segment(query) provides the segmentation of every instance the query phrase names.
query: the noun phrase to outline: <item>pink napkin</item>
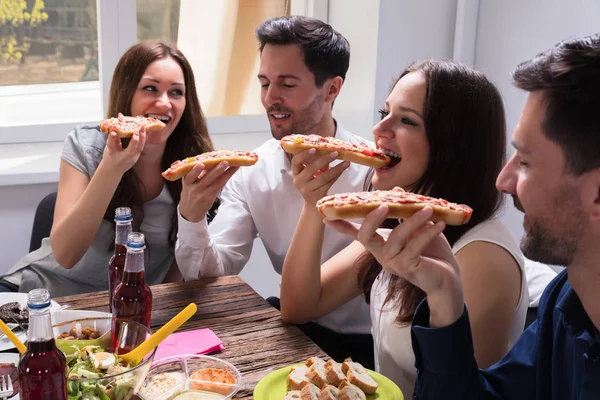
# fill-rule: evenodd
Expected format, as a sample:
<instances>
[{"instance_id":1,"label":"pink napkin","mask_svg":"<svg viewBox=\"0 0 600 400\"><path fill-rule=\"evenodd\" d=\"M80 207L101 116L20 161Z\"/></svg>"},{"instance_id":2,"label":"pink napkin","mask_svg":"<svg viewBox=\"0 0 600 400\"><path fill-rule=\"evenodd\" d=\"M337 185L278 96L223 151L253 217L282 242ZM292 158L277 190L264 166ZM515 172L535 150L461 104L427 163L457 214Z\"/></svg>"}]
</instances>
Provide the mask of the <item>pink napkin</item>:
<instances>
[{"instance_id":1,"label":"pink napkin","mask_svg":"<svg viewBox=\"0 0 600 400\"><path fill-rule=\"evenodd\" d=\"M211 329L199 329L195 330L182 332L172 334L159 344L154 360L159 360L167 357L184 354L206 354L226 349L220 340Z\"/></svg>"}]
</instances>

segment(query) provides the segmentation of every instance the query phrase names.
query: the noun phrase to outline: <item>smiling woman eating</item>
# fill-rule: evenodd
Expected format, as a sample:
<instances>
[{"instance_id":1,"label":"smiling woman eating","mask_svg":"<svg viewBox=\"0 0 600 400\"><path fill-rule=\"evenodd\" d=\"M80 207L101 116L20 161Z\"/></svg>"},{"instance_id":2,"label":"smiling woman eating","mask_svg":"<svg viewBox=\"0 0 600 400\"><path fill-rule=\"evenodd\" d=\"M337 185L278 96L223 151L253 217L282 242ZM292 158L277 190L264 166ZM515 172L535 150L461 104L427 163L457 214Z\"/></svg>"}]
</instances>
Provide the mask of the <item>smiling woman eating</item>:
<instances>
[{"instance_id":1,"label":"smiling woman eating","mask_svg":"<svg viewBox=\"0 0 600 400\"><path fill-rule=\"evenodd\" d=\"M505 153L505 124L503 104L498 90L480 73L465 65L451 61L427 60L410 65L399 77L380 112L381 120L373 129L375 144L394 161L373 171L368 188L388 191L397 186L414 193L469 205L474 211L465 225L445 227L444 232L459 263L474 338L475 356L480 367L486 367L501 358L514 343L523 329L528 300L523 271L523 257L512 234L495 215L502 203L502 195L495 188L496 177L502 166ZM343 163L315 175L332 161L331 155L322 156L308 150L295 155L292 161L294 184L306 201L284 264L281 289L281 317L288 322L301 323L325 315L351 299L363 295L370 305L376 369L396 382L407 397L411 394L416 373L410 335L410 323L418 304L426 296L421 290L383 267L358 240L321 265L324 231L333 227L356 239L356 227L344 221L331 222L325 228L317 204L344 170ZM390 229L399 224L398 219L386 219L381 228L381 236L396 235ZM383 220L390 209L381 207L377 211Z\"/></svg>"},{"instance_id":2,"label":"smiling woman eating","mask_svg":"<svg viewBox=\"0 0 600 400\"><path fill-rule=\"evenodd\" d=\"M148 131L144 128L137 129L130 139L121 139L114 131L107 135L101 132L99 125L77 126L66 138L61 158L59 184L53 224L50 237L43 240L41 248L24 257L0 280L0 289L25 292L38 287L47 288L53 297L108 289L108 262L113 252L114 240L114 215L116 207L131 207L133 216L133 230L145 233L149 257L146 261L146 280L150 285L164 282L169 271L175 274L174 250L177 228L176 208L180 200L183 206L181 181L165 181L160 173L176 160L213 150L195 88L195 82L191 67L182 53L173 46L155 41L147 41L136 44L126 51L115 68L110 90L107 118L113 118L119 115L152 117L160 120L165 126L158 130Z\"/></svg>"}]
</instances>

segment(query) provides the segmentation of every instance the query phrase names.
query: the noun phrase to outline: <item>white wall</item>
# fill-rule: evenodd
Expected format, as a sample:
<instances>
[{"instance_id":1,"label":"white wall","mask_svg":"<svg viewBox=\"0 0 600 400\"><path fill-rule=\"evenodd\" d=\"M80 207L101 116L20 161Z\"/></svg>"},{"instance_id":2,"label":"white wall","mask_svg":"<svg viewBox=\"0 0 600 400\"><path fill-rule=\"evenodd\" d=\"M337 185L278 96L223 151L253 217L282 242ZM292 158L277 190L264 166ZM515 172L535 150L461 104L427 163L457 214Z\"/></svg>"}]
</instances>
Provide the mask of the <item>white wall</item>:
<instances>
[{"instance_id":1,"label":"white wall","mask_svg":"<svg viewBox=\"0 0 600 400\"><path fill-rule=\"evenodd\" d=\"M400 0L380 0L377 51L377 65L375 87L375 112L382 107L389 93L390 87L393 81L408 64L419 59L428 58L452 57L454 34L454 24L456 12L456 0L432 0L422 1ZM379 120L378 116L374 113L372 117L372 125Z\"/></svg>"},{"instance_id":2,"label":"white wall","mask_svg":"<svg viewBox=\"0 0 600 400\"><path fill-rule=\"evenodd\" d=\"M372 115L374 104L377 58L377 46L378 32L379 0L366 1L356 0L329 0L329 23L349 41L351 50L350 65L341 93L334 105L334 117L348 130L367 139L372 139ZM357 29L357 21L360 21L360 29Z\"/></svg>"},{"instance_id":3,"label":"white wall","mask_svg":"<svg viewBox=\"0 0 600 400\"><path fill-rule=\"evenodd\" d=\"M519 63L530 59L538 53L547 49L562 40L600 32L600 2L591 0L522 1L517 0L489 1L481 0L479 6L479 16L477 24L477 32L474 67L485 73L498 87L503 96L507 115L507 130L509 138L517 123L527 94L512 86L510 74ZM505 221L518 237L523 236L522 215L512 205L512 201L507 201Z\"/></svg>"}]
</instances>

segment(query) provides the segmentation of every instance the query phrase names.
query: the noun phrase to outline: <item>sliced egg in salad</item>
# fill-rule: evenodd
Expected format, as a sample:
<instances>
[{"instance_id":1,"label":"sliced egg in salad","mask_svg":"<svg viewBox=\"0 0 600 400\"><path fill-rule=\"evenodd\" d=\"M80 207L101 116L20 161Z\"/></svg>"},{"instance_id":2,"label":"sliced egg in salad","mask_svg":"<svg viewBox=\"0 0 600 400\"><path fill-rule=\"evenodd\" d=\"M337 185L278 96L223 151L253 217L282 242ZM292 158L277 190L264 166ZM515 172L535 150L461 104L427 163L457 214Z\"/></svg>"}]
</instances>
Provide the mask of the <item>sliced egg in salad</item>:
<instances>
[{"instance_id":1,"label":"sliced egg in salad","mask_svg":"<svg viewBox=\"0 0 600 400\"><path fill-rule=\"evenodd\" d=\"M116 360L114 354L107 352L99 352L90 354L90 358L94 366L97 368L104 370L108 369L112 365L114 365Z\"/></svg>"}]
</instances>

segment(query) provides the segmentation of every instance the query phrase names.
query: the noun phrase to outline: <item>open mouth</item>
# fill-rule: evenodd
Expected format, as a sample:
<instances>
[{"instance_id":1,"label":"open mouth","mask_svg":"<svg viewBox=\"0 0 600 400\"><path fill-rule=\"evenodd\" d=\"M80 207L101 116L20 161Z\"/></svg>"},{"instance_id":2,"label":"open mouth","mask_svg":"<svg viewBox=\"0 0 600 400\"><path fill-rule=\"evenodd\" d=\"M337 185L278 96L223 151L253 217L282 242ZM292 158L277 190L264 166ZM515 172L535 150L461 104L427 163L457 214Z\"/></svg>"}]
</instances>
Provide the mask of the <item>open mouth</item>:
<instances>
[{"instance_id":1,"label":"open mouth","mask_svg":"<svg viewBox=\"0 0 600 400\"><path fill-rule=\"evenodd\" d=\"M147 114L146 117L151 118L153 118L157 119L166 124L171 120L171 118L167 116L155 114Z\"/></svg>"},{"instance_id":2,"label":"open mouth","mask_svg":"<svg viewBox=\"0 0 600 400\"><path fill-rule=\"evenodd\" d=\"M272 112L271 117L277 121L282 121L287 119L291 116L290 114L280 113L273 113Z\"/></svg>"},{"instance_id":3,"label":"open mouth","mask_svg":"<svg viewBox=\"0 0 600 400\"><path fill-rule=\"evenodd\" d=\"M391 158L391 160L389 164L382 168L383 169L390 169L394 167L399 164L402 159L402 158L399 154L387 149L381 148L380 150L385 154Z\"/></svg>"}]
</instances>

